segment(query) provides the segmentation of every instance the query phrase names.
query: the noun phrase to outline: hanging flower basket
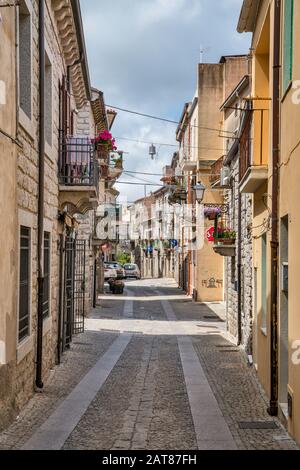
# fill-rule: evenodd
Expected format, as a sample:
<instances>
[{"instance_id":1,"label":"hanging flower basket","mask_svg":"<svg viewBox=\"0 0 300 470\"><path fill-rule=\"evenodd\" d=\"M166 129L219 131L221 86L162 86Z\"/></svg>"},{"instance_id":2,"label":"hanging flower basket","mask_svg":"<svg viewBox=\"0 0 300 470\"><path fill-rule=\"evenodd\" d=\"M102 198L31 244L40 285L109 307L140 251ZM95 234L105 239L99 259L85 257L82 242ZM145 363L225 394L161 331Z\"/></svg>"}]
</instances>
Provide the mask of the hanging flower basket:
<instances>
[{"instance_id":1,"label":"hanging flower basket","mask_svg":"<svg viewBox=\"0 0 300 470\"><path fill-rule=\"evenodd\" d=\"M112 135L109 131L105 130L98 133L98 134L93 141L94 146L96 151L97 151L99 158L107 158L110 151L114 151L118 150L116 145L115 140Z\"/></svg>"},{"instance_id":2,"label":"hanging flower basket","mask_svg":"<svg viewBox=\"0 0 300 470\"><path fill-rule=\"evenodd\" d=\"M221 211L220 207L205 207L204 210L204 216L210 220L215 220L216 217L220 217L221 215Z\"/></svg>"}]
</instances>

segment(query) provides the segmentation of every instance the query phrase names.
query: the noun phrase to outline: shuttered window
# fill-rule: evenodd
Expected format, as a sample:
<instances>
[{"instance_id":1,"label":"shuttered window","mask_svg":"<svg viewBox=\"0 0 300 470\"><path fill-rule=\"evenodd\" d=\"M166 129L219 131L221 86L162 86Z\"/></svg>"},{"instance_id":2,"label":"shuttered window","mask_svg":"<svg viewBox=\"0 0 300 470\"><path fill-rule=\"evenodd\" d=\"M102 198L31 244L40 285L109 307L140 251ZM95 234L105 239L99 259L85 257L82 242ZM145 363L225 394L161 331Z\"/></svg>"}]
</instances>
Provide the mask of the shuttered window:
<instances>
[{"instance_id":1,"label":"shuttered window","mask_svg":"<svg viewBox=\"0 0 300 470\"><path fill-rule=\"evenodd\" d=\"M50 242L50 233L48 232L44 232L44 281L43 304L43 317L44 319L48 317L49 315L49 307L50 287L50 262L51 258L50 253L51 255Z\"/></svg>"},{"instance_id":2,"label":"shuttered window","mask_svg":"<svg viewBox=\"0 0 300 470\"><path fill-rule=\"evenodd\" d=\"M20 256L19 279L19 313L18 334L18 338L20 342L29 335L30 321L30 228L22 226L20 228Z\"/></svg>"},{"instance_id":3,"label":"shuttered window","mask_svg":"<svg viewBox=\"0 0 300 470\"><path fill-rule=\"evenodd\" d=\"M284 5L284 33L283 56L283 93L285 93L292 79L293 65L293 30L294 4L294 0L285 0Z\"/></svg>"}]
</instances>

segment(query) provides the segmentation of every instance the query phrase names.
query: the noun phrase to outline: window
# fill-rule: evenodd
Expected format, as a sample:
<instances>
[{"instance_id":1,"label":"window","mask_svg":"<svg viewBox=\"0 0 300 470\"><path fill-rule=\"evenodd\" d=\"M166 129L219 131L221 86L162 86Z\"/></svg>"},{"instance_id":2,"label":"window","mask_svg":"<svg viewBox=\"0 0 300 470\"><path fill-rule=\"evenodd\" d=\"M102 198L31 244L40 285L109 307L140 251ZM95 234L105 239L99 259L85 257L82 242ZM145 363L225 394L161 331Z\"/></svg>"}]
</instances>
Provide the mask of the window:
<instances>
[{"instance_id":1,"label":"window","mask_svg":"<svg viewBox=\"0 0 300 470\"><path fill-rule=\"evenodd\" d=\"M27 6L25 0L20 1L19 18L19 44L18 48L19 52L19 93L20 107L29 119L31 119L32 110L31 81L31 71L32 67L31 48L31 16Z\"/></svg>"},{"instance_id":2,"label":"window","mask_svg":"<svg viewBox=\"0 0 300 470\"><path fill-rule=\"evenodd\" d=\"M50 273L51 251L51 244L50 233L48 232L44 232L44 281L43 304L43 319L49 317L49 307L50 287Z\"/></svg>"},{"instance_id":3,"label":"window","mask_svg":"<svg viewBox=\"0 0 300 470\"><path fill-rule=\"evenodd\" d=\"M45 54L45 138L47 143L52 147L52 65L47 54Z\"/></svg>"},{"instance_id":4,"label":"window","mask_svg":"<svg viewBox=\"0 0 300 470\"><path fill-rule=\"evenodd\" d=\"M20 257L19 280L19 313L18 336L19 341L21 341L29 335L30 323L30 228L22 226L20 228Z\"/></svg>"},{"instance_id":5,"label":"window","mask_svg":"<svg viewBox=\"0 0 300 470\"><path fill-rule=\"evenodd\" d=\"M283 93L285 93L292 79L293 65L293 26L294 0L285 0L284 5L284 33L283 56Z\"/></svg>"},{"instance_id":6,"label":"window","mask_svg":"<svg viewBox=\"0 0 300 470\"><path fill-rule=\"evenodd\" d=\"M265 233L262 237L262 244L261 248L262 252L261 273L261 328L265 330L266 329L266 325L267 303L267 293L266 289L267 281L267 236Z\"/></svg>"}]
</instances>

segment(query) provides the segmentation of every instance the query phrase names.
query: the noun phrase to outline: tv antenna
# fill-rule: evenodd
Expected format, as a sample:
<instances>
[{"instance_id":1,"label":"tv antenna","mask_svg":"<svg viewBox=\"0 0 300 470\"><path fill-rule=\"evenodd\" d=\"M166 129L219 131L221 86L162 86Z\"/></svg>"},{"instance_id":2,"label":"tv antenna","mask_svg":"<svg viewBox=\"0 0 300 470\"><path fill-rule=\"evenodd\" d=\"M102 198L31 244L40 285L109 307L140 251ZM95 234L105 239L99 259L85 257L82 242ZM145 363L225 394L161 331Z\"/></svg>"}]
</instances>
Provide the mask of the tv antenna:
<instances>
[{"instance_id":1,"label":"tv antenna","mask_svg":"<svg viewBox=\"0 0 300 470\"><path fill-rule=\"evenodd\" d=\"M210 47L204 48L201 44L200 49L200 63L203 63L204 55L204 53L209 52L211 48Z\"/></svg>"}]
</instances>

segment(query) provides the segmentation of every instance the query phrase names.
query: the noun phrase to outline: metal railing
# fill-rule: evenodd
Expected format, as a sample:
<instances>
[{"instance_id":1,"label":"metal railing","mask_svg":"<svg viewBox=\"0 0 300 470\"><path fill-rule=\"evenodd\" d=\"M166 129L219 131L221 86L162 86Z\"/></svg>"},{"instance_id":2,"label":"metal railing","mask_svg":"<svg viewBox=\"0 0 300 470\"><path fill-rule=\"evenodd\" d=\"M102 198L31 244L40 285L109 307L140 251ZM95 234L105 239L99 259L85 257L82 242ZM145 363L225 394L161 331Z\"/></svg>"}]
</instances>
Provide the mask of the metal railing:
<instances>
[{"instance_id":1,"label":"metal railing","mask_svg":"<svg viewBox=\"0 0 300 470\"><path fill-rule=\"evenodd\" d=\"M222 156L212 164L211 168L210 183L212 184L216 183L220 180L221 170L223 166L223 161L224 163L225 156Z\"/></svg>"},{"instance_id":2,"label":"metal railing","mask_svg":"<svg viewBox=\"0 0 300 470\"><path fill-rule=\"evenodd\" d=\"M82 137L69 136L60 138L59 172L59 184L67 186L94 186L98 188L99 182L99 167L95 150L91 139Z\"/></svg>"},{"instance_id":3,"label":"metal railing","mask_svg":"<svg viewBox=\"0 0 300 470\"><path fill-rule=\"evenodd\" d=\"M240 181L243 179L249 168L267 165L266 154L265 155L268 136L268 132L266 130L266 126L268 125L269 111L268 109L252 109L247 111L245 126L240 139Z\"/></svg>"}]
</instances>

